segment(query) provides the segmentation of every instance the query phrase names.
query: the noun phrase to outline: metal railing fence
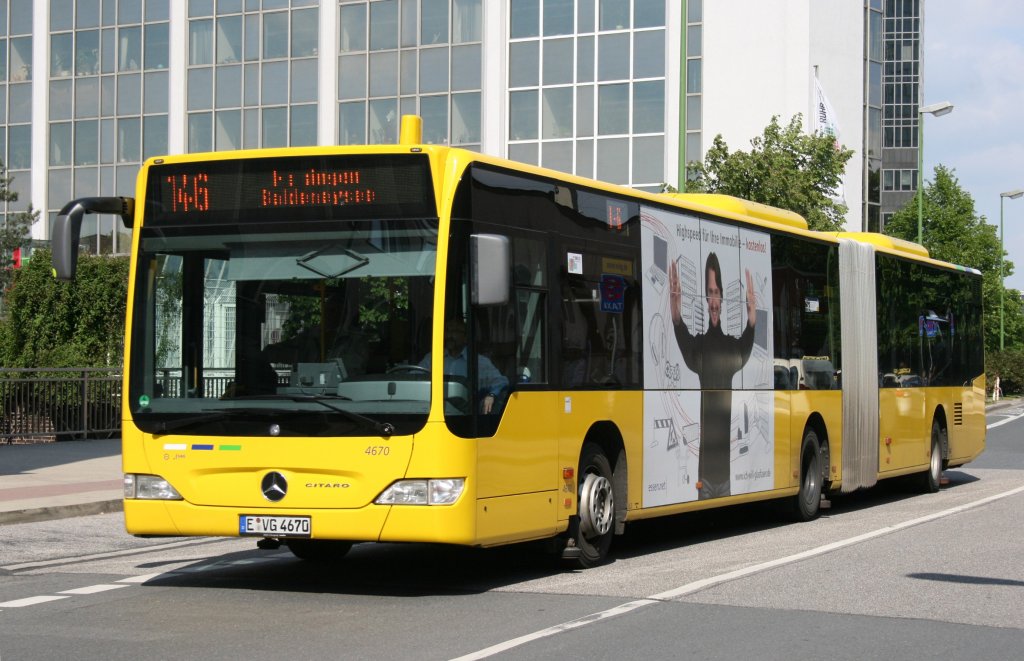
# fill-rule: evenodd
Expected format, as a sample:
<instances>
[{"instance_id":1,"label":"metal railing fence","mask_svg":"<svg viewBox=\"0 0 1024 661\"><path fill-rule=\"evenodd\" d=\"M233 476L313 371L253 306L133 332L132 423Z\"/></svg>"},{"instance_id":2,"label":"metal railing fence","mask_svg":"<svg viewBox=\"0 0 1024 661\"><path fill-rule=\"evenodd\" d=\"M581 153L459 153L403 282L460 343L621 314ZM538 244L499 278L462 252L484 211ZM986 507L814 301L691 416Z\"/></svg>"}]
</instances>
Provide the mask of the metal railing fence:
<instances>
[{"instance_id":1,"label":"metal railing fence","mask_svg":"<svg viewBox=\"0 0 1024 661\"><path fill-rule=\"evenodd\" d=\"M36 369L0 368L0 443L21 443L110 437L120 432L121 416L121 368L42 368Z\"/></svg>"},{"instance_id":2,"label":"metal railing fence","mask_svg":"<svg viewBox=\"0 0 1024 661\"><path fill-rule=\"evenodd\" d=\"M235 368L206 368L203 372L201 393L188 392L183 383L182 372L179 368L158 368L157 373L157 386L160 390L160 397L177 398L185 396L200 396L212 398L219 398L225 396L236 381ZM277 386L286 386L290 384L290 371L277 370Z\"/></svg>"},{"instance_id":3,"label":"metal railing fence","mask_svg":"<svg viewBox=\"0 0 1024 661\"><path fill-rule=\"evenodd\" d=\"M0 368L0 444L44 442L90 438L106 438L121 433L122 368L113 368ZM220 397L224 395L234 381L234 368L207 368L203 378L202 397ZM157 382L162 397L183 397L181 369L159 369ZM278 385L289 386L289 373L278 373Z\"/></svg>"}]
</instances>

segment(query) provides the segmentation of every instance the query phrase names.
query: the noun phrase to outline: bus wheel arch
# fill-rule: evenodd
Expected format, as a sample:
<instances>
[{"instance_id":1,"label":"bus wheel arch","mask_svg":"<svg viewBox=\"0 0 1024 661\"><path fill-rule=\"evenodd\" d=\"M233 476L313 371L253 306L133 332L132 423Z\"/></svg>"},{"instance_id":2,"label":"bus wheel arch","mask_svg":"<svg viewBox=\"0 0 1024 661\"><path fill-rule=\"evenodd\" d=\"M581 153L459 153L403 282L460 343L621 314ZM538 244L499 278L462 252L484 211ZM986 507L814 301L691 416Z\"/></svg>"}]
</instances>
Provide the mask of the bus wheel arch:
<instances>
[{"instance_id":1,"label":"bus wheel arch","mask_svg":"<svg viewBox=\"0 0 1024 661\"><path fill-rule=\"evenodd\" d=\"M562 558L581 568L589 568L601 564L606 558L613 535L622 533L626 506L626 464L624 446L619 430L611 422L598 422L590 428L582 444L578 463L577 482L578 505L577 514L571 517Z\"/></svg>"},{"instance_id":2,"label":"bus wheel arch","mask_svg":"<svg viewBox=\"0 0 1024 661\"><path fill-rule=\"evenodd\" d=\"M619 535L623 534L625 525L628 479L627 462L624 444L621 433L616 425L609 421L595 422L588 431L584 440L584 444L593 443L599 446L611 464L615 503L614 534Z\"/></svg>"}]
</instances>

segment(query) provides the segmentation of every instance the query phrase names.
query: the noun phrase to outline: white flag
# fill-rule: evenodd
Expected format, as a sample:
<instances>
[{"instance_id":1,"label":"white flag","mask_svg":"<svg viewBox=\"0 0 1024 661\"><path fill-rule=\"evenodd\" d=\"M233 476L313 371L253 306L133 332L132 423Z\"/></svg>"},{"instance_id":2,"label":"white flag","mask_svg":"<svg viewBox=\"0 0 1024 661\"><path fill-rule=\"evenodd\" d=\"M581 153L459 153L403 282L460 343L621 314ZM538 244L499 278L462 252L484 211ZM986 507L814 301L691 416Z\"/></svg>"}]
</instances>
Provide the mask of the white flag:
<instances>
[{"instance_id":1,"label":"white flag","mask_svg":"<svg viewBox=\"0 0 1024 661\"><path fill-rule=\"evenodd\" d=\"M841 149L840 134L840 129L836 112L824 92L819 79L815 75L814 80L816 105L814 114L813 127L814 132L832 136L836 150ZM841 178L832 198L845 204L845 193Z\"/></svg>"}]
</instances>

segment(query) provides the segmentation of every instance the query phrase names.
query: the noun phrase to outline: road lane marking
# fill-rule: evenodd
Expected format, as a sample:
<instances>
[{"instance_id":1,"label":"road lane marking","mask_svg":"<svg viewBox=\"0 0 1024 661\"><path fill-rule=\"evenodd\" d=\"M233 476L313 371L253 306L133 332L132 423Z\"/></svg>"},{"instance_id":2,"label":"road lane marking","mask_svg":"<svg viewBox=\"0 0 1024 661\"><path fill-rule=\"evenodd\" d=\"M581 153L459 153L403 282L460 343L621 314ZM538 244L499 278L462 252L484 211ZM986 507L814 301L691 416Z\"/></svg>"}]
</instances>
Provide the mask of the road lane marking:
<instances>
[{"instance_id":1,"label":"road lane marking","mask_svg":"<svg viewBox=\"0 0 1024 661\"><path fill-rule=\"evenodd\" d=\"M99 584L97 585L89 586L61 591L57 594L74 595L89 595L122 588L129 587L129 584Z\"/></svg>"},{"instance_id":2,"label":"road lane marking","mask_svg":"<svg viewBox=\"0 0 1024 661\"><path fill-rule=\"evenodd\" d=\"M734 580L779 567L822 555L869 540L966 511L1024 492L1024 485L1014 489L913 519L783 557L696 581L659 593L574 620L506 641L452 660L457 661L468 661L486 658L533 641L587 625L594 622L624 614L645 606L680 598Z\"/></svg>"},{"instance_id":3,"label":"road lane marking","mask_svg":"<svg viewBox=\"0 0 1024 661\"><path fill-rule=\"evenodd\" d=\"M992 429L1001 425L1009 423L1024 417L1024 413L1020 413L1014 416L1004 419L986 426L986 429Z\"/></svg>"},{"instance_id":4,"label":"road lane marking","mask_svg":"<svg viewBox=\"0 0 1024 661\"><path fill-rule=\"evenodd\" d=\"M266 557L246 559L238 559L227 562L218 562L173 570L126 577L110 584L100 584L60 591L53 595L45 595L26 598L0 603L0 608L17 608L29 606L65 599L71 596L91 595L145 583L151 580L224 567L241 566L252 566L272 561L277 558L292 555L288 553L276 553ZM95 554L99 556L124 555L123 551L110 554ZM163 548L181 546L177 544L163 545ZM26 563L35 565L41 563ZM156 547L148 547L148 550Z\"/></svg>"},{"instance_id":5,"label":"road lane marking","mask_svg":"<svg viewBox=\"0 0 1024 661\"><path fill-rule=\"evenodd\" d=\"M0 603L0 608L18 608L30 606L53 601L65 599L70 597L64 596L44 595L46 596L39 596L31 597L10 601Z\"/></svg>"},{"instance_id":6,"label":"road lane marking","mask_svg":"<svg viewBox=\"0 0 1024 661\"><path fill-rule=\"evenodd\" d=\"M656 602L649 599L641 599L571 621L513 639L452 660L453 661L471 661L492 656L532 641L581 627L611 617L621 615Z\"/></svg>"},{"instance_id":7,"label":"road lane marking","mask_svg":"<svg viewBox=\"0 0 1024 661\"><path fill-rule=\"evenodd\" d=\"M118 580L118 583L135 584L141 584L165 575L168 572L158 572L154 573L133 576Z\"/></svg>"},{"instance_id":8,"label":"road lane marking","mask_svg":"<svg viewBox=\"0 0 1024 661\"><path fill-rule=\"evenodd\" d=\"M178 548L223 542L232 538L221 539L216 538L212 539L192 539L149 546L133 549L129 549L42 561L30 562L4 566L0 566L1 570L15 571L42 568L52 566L72 564L96 560L148 553Z\"/></svg>"},{"instance_id":9,"label":"road lane marking","mask_svg":"<svg viewBox=\"0 0 1024 661\"><path fill-rule=\"evenodd\" d=\"M664 601L695 593L704 589L767 570L818 556L911 527L956 514L1023 492L1024 486L1023 486L972 502L875 530L778 559L769 561L698 581L664 592L649 597L649 599Z\"/></svg>"}]
</instances>

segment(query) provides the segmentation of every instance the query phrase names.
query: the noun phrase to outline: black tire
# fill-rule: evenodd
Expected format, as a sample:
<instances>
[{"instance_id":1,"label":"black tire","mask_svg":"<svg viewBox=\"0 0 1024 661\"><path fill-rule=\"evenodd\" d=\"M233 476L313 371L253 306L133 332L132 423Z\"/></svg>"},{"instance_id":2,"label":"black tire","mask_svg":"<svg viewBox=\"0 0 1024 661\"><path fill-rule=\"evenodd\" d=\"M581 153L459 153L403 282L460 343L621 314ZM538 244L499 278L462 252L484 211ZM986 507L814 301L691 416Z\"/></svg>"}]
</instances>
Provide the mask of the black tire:
<instances>
[{"instance_id":1,"label":"black tire","mask_svg":"<svg viewBox=\"0 0 1024 661\"><path fill-rule=\"evenodd\" d=\"M579 552L573 560L579 568L590 568L603 563L607 558L615 528L615 496L613 486L611 465L600 446L593 443L585 443L582 448L578 473L578 514L571 519L568 544L578 546Z\"/></svg>"},{"instance_id":2,"label":"black tire","mask_svg":"<svg viewBox=\"0 0 1024 661\"><path fill-rule=\"evenodd\" d=\"M818 435L814 429L808 428L805 432L801 447L800 460L800 485L798 494L794 496L791 505L792 514L794 519L801 522L813 520L819 515L823 484L822 455Z\"/></svg>"},{"instance_id":3,"label":"black tire","mask_svg":"<svg viewBox=\"0 0 1024 661\"><path fill-rule=\"evenodd\" d=\"M293 539L287 541L288 549L299 559L317 562L330 562L342 559L352 547L352 542L337 540L325 540Z\"/></svg>"},{"instance_id":4,"label":"black tire","mask_svg":"<svg viewBox=\"0 0 1024 661\"><path fill-rule=\"evenodd\" d=\"M919 489L925 493L934 493L939 490L943 463L942 456L943 438L945 431L938 420L934 420L932 426L931 439L928 469L919 476Z\"/></svg>"}]
</instances>

